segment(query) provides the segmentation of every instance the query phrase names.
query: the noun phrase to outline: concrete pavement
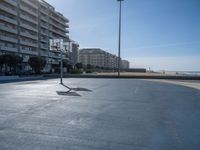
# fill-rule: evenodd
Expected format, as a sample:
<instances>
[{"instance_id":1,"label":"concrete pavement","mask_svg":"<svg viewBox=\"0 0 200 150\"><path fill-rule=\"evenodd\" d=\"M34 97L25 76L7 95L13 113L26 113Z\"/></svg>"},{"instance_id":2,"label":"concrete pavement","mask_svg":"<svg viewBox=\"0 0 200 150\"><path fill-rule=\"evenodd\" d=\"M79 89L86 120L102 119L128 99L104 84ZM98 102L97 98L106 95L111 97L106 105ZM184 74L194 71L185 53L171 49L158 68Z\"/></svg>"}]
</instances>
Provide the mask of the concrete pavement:
<instances>
[{"instance_id":1,"label":"concrete pavement","mask_svg":"<svg viewBox=\"0 0 200 150\"><path fill-rule=\"evenodd\" d=\"M167 150L175 149L179 150L196 150L200 149L200 91L192 88L166 83L129 79L63 79L66 85L76 89L67 94L67 87L58 84L58 79L44 80L0 84L0 149L5 150L93 150L154 150L158 149Z\"/></svg>"}]
</instances>

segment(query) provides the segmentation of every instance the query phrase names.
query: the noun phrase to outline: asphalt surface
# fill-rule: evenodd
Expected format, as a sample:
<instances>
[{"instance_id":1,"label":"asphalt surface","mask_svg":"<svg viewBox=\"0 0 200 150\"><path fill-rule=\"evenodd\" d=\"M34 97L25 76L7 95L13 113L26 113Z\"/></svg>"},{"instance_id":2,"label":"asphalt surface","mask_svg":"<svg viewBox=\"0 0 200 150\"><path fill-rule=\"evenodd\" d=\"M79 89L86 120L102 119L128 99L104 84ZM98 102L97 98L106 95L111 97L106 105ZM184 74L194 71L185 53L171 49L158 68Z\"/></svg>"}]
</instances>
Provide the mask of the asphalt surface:
<instances>
[{"instance_id":1,"label":"asphalt surface","mask_svg":"<svg viewBox=\"0 0 200 150\"><path fill-rule=\"evenodd\" d=\"M0 150L200 150L200 90L195 89L172 84L132 79L64 79L65 86L60 85L58 79L33 81L0 84ZM75 89L67 93L67 86Z\"/></svg>"}]
</instances>

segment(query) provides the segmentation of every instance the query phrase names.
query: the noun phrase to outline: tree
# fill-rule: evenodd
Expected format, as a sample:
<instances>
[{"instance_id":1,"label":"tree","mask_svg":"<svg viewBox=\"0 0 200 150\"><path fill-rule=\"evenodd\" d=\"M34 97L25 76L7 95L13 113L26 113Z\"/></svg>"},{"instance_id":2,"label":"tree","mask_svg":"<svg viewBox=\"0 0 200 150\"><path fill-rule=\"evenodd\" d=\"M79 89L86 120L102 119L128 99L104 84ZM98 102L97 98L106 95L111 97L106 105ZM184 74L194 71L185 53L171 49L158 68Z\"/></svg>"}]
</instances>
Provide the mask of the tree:
<instances>
[{"instance_id":1,"label":"tree","mask_svg":"<svg viewBox=\"0 0 200 150\"><path fill-rule=\"evenodd\" d=\"M2 74L2 69L4 64L4 60L3 55L0 55L0 71Z\"/></svg>"},{"instance_id":2,"label":"tree","mask_svg":"<svg viewBox=\"0 0 200 150\"><path fill-rule=\"evenodd\" d=\"M86 68L87 66L87 69L93 69L94 68L91 64L87 64Z\"/></svg>"},{"instance_id":3,"label":"tree","mask_svg":"<svg viewBox=\"0 0 200 150\"><path fill-rule=\"evenodd\" d=\"M3 57L1 58L2 60L2 64L5 65L5 73L7 73L7 69L9 66L9 71L11 71L11 67L13 66L13 62L14 60L11 54L4 54L0 57Z\"/></svg>"},{"instance_id":4,"label":"tree","mask_svg":"<svg viewBox=\"0 0 200 150\"><path fill-rule=\"evenodd\" d=\"M75 65L77 69L82 69L83 68L83 64L82 63L78 63Z\"/></svg>"},{"instance_id":5,"label":"tree","mask_svg":"<svg viewBox=\"0 0 200 150\"><path fill-rule=\"evenodd\" d=\"M73 69L73 65L71 64L70 63L68 60L63 60L63 67L66 67L67 68L67 72L69 72Z\"/></svg>"},{"instance_id":6,"label":"tree","mask_svg":"<svg viewBox=\"0 0 200 150\"><path fill-rule=\"evenodd\" d=\"M42 57L34 56L32 57L30 57L28 61L28 63L34 71L36 74L40 74L42 69L44 68L46 64L46 59L45 61Z\"/></svg>"},{"instance_id":7,"label":"tree","mask_svg":"<svg viewBox=\"0 0 200 150\"><path fill-rule=\"evenodd\" d=\"M3 64L5 67L5 73L7 73L7 69L9 68L9 71L13 71L13 68L15 73L16 73L16 69L19 64L22 63L23 59L23 58L18 55L12 54L4 54L0 56L0 65L1 71L2 73Z\"/></svg>"}]
</instances>

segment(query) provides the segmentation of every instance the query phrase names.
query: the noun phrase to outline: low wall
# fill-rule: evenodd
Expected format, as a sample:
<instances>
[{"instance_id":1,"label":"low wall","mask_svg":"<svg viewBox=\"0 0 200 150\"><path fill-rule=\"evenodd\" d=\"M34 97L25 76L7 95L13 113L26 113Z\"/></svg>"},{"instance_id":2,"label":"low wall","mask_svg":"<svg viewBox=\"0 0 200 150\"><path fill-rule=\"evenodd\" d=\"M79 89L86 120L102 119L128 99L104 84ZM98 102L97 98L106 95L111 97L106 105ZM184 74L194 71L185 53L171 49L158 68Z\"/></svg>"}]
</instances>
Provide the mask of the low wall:
<instances>
[{"instance_id":1,"label":"low wall","mask_svg":"<svg viewBox=\"0 0 200 150\"><path fill-rule=\"evenodd\" d=\"M15 80L19 79L19 76L0 76L0 81L6 81L4 80L10 81L11 80Z\"/></svg>"}]
</instances>

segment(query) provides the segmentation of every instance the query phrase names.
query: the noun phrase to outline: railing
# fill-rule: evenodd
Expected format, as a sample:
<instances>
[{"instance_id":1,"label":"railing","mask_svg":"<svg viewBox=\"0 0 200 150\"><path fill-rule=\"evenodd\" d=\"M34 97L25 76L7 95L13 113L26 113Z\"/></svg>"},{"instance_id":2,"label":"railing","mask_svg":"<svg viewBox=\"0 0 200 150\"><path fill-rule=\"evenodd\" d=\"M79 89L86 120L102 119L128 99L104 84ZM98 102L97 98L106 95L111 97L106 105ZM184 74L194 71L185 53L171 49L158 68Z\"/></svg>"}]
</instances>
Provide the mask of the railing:
<instances>
[{"instance_id":1,"label":"railing","mask_svg":"<svg viewBox=\"0 0 200 150\"><path fill-rule=\"evenodd\" d=\"M11 0L5 0L5 2L9 3L9 4L14 6L17 7L17 1Z\"/></svg>"},{"instance_id":2,"label":"railing","mask_svg":"<svg viewBox=\"0 0 200 150\"><path fill-rule=\"evenodd\" d=\"M40 9L40 12L46 15L49 15L47 11Z\"/></svg>"},{"instance_id":3,"label":"railing","mask_svg":"<svg viewBox=\"0 0 200 150\"><path fill-rule=\"evenodd\" d=\"M36 47L37 49L38 45L37 43L33 43L21 40L20 39L20 44L29 46L34 47Z\"/></svg>"},{"instance_id":4,"label":"railing","mask_svg":"<svg viewBox=\"0 0 200 150\"><path fill-rule=\"evenodd\" d=\"M18 40L15 38L10 37L6 36L0 35L0 39L5 41L13 43L17 43Z\"/></svg>"},{"instance_id":5,"label":"railing","mask_svg":"<svg viewBox=\"0 0 200 150\"><path fill-rule=\"evenodd\" d=\"M14 19L9 18L5 16L0 15L0 20L2 20L13 24L17 25L17 21Z\"/></svg>"},{"instance_id":6,"label":"railing","mask_svg":"<svg viewBox=\"0 0 200 150\"><path fill-rule=\"evenodd\" d=\"M36 32L38 32L38 29L35 28L28 24L22 23L21 21L20 26L26 28L30 30L32 30Z\"/></svg>"},{"instance_id":7,"label":"railing","mask_svg":"<svg viewBox=\"0 0 200 150\"><path fill-rule=\"evenodd\" d=\"M1 4L0 6L0 10L2 10L7 12L13 15L17 16L17 11L14 10Z\"/></svg>"},{"instance_id":8,"label":"railing","mask_svg":"<svg viewBox=\"0 0 200 150\"><path fill-rule=\"evenodd\" d=\"M47 36L48 36L48 33L45 32L41 30L40 34Z\"/></svg>"},{"instance_id":9,"label":"railing","mask_svg":"<svg viewBox=\"0 0 200 150\"><path fill-rule=\"evenodd\" d=\"M4 46L0 46L0 50L8 51L13 52L18 52L17 48L10 47Z\"/></svg>"},{"instance_id":10,"label":"railing","mask_svg":"<svg viewBox=\"0 0 200 150\"><path fill-rule=\"evenodd\" d=\"M62 21L54 16L52 15L49 16L56 21L64 26L66 26L67 21L66 23L63 21Z\"/></svg>"},{"instance_id":11,"label":"railing","mask_svg":"<svg viewBox=\"0 0 200 150\"><path fill-rule=\"evenodd\" d=\"M22 5L20 5L20 8L25 11L31 15L36 16L34 17L38 17L38 13L33 11L32 11L26 7Z\"/></svg>"},{"instance_id":12,"label":"railing","mask_svg":"<svg viewBox=\"0 0 200 150\"><path fill-rule=\"evenodd\" d=\"M31 2L28 0L22 0L22 1L30 6L31 6L36 9L38 9L38 8L37 4L35 4Z\"/></svg>"},{"instance_id":13,"label":"railing","mask_svg":"<svg viewBox=\"0 0 200 150\"><path fill-rule=\"evenodd\" d=\"M10 27L5 26L0 24L0 29L8 32L17 34L17 29L14 29Z\"/></svg>"},{"instance_id":14,"label":"railing","mask_svg":"<svg viewBox=\"0 0 200 150\"><path fill-rule=\"evenodd\" d=\"M22 49L21 47L20 52L22 53L34 55L38 55L38 51L35 51L27 49Z\"/></svg>"},{"instance_id":15,"label":"railing","mask_svg":"<svg viewBox=\"0 0 200 150\"><path fill-rule=\"evenodd\" d=\"M40 54L42 56L48 56L48 51L42 51L41 49Z\"/></svg>"},{"instance_id":16,"label":"railing","mask_svg":"<svg viewBox=\"0 0 200 150\"><path fill-rule=\"evenodd\" d=\"M49 57L57 58L61 58L60 54L58 53L49 52Z\"/></svg>"},{"instance_id":17,"label":"railing","mask_svg":"<svg viewBox=\"0 0 200 150\"><path fill-rule=\"evenodd\" d=\"M40 26L46 29L48 29L48 24L45 24L41 23Z\"/></svg>"},{"instance_id":18,"label":"railing","mask_svg":"<svg viewBox=\"0 0 200 150\"><path fill-rule=\"evenodd\" d=\"M20 14L20 16L21 18L26 20L27 21L31 22L35 24L38 24L38 21L36 20L34 20L31 18L22 14Z\"/></svg>"},{"instance_id":19,"label":"railing","mask_svg":"<svg viewBox=\"0 0 200 150\"><path fill-rule=\"evenodd\" d=\"M43 49L48 49L48 46L46 45L40 44L40 48Z\"/></svg>"},{"instance_id":20,"label":"railing","mask_svg":"<svg viewBox=\"0 0 200 150\"><path fill-rule=\"evenodd\" d=\"M38 40L38 36L36 35L32 35L28 33L22 32L20 32L20 35L33 39Z\"/></svg>"},{"instance_id":21,"label":"railing","mask_svg":"<svg viewBox=\"0 0 200 150\"><path fill-rule=\"evenodd\" d=\"M41 42L48 43L48 39L45 39L41 38L40 40Z\"/></svg>"},{"instance_id":22,"label":"railing","mask_svg":"<svg viewBox=\"0 0 200 150\"><path fill-rule=\"evenodd\" d=\"M40 19L44 21L48 22L48 19L46 17L40 16Z\"/></svg>"}]
</instances>

